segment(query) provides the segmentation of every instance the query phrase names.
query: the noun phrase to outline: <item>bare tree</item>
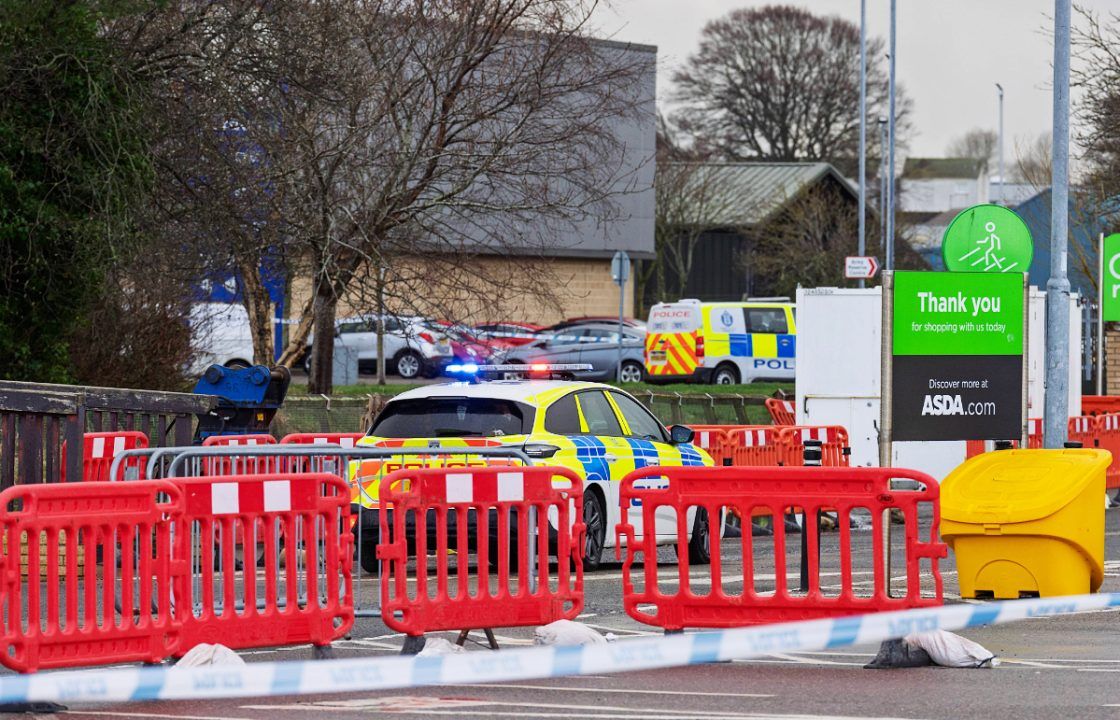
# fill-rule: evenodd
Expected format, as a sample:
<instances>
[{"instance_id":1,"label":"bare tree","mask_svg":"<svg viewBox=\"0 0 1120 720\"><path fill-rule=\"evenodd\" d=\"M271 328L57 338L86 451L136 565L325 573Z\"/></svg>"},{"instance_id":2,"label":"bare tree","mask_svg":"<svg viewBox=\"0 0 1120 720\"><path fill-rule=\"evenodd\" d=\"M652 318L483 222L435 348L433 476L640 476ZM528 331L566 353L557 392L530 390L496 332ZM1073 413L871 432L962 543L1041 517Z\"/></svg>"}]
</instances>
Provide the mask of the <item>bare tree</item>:
<instances>
[{"instance_id":1,"label":"bare tree","mask_svg":"<svg viewBox=\"0 0 1120 720\"><path fill-rule=\"evenodd\" d=\"M1051 186L1052 153L1052 136L1048 131L1033 138L1024 140L1016 140L1015 151L1015 164L1012 170L1012 174L1016 181L1028 184L1039 191Z\"/></svg>"},{"instance_id":2,"label":"bare tree","mask_svg":"<svg viewBox=\"0 0 1120 720\"><path fill-rule=\"evenodd\" d=\"M282 53L296 56L313 48L332 47L329 59L310 58L283 95L278 125L284 133L286 219L312 282L311 301L280 360L289 362L300 353L313 324L312 391L329 392L335 316L341 299L364 279L373 279L372 295L412 306L455 305L467 287L460 281L478 256L542 256L564 229L589 219L610 219L613 194L629 190L624 150L610 123L634 118L639 102L634 81L639 67L623 48L592 42L580 34L591 7L577 0L449 0L419 4L406 0L337 0L285 6L283 25L301 29L283 36ZM472 276L471 295L485 297L511 285L546 288L548 266L539 263L499 277Z\"/></svg>"},{"instance_id":3,"label":"bare tree","mask_svg":"<svg viewBox=\"0 0 1120 720\"><path fill-rule=\"evenodd\" d=\"M341 302L359 311L419 312L457 318L470 306L500 307L529 292L546 304L556 304L556 282L545 252L563 246L579 227L609 221L617 210L611 198L640 187L634 170L653 158L635 158L610 125L653 110L635 79L652 58L635 58L624 46L591 41L582 32L595 0L298 0L278 3L232 2L172 3L125 25L120 37L150 61L173 111L161 167L170 180L162 201L176 235L197 247L202 266L237 274L252 324L257 358L271 358L270 308L262 268L278 262L307 293L279 362L293 364L313 334L312 391L330 392L335 319Z\"/></svg>"},{"instance_id":4,"label":"bare tree","mask_svg":"<svg viewBox=\"0 0 1120 720\"><path fill-rule=\"evenodd\" d=\"M1080 122L1076 139L1083 149L1086 173L1083 181L1096 198L1113 198L1120 195L1120 53L1116 52L1120 44L1120 12L1111 12L1104 16L1086 7L1075 6L1077 20L1073 33L1074 58L1071 67L1071 82L1080 94L1077 110Z\"/></svg>"},{"instance_id":5,"label":"bare tree","mask_svg":"<svg viewBox=\"0 0 1120 720\"><path fill-rule=\"evenodd\" d=\"M976 159L984 162L986 167L990 167L998 149L998 135L995 131L981 128L974 128L953 139L946 148L946 154L950 157L960 157Z\"/></svg>"},{"instance_id":6,"label":"bare tree","mask_svg":"<svg viewBox=\"0 0 1120 720\"><path fill-rule=\"evenodd\" d=\"M675 116L683 130L729 159L824 160L840 166L843 172L853 171L858 154L859 103L859 27L837 16L821 17L801 8L774 5L736 10L704 27L699 49L675 75L676 91L673 97L682 107ZM887 110L888 88L883 41L875 37L868 42L868 118L874 118ZM900 92L896 101L899 137L908 133L909 99ZM875 155L875 143L869 143L870 154Z\"/></svg>"}]
</instances>

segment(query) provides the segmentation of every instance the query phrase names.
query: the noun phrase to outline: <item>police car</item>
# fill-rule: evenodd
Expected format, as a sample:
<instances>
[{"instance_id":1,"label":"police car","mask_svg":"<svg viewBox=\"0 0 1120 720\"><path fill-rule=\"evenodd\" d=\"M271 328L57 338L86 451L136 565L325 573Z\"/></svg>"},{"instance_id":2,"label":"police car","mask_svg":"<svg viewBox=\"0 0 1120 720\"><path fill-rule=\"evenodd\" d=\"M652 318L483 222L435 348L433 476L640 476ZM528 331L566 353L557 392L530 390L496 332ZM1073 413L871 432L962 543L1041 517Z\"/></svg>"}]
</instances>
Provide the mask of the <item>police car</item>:
<instances>
[{"instance_id":1,"label":"police car","mask_svg":"<svg viewBox=\"0 0 1120 720\"><path fill-rule=\"evenodd\" d=\"M620 520L619 481L632 470L648 466L713 466L712 458L692 443L693 431L684 425L667 428L630 394L605 384L552 379L557 371L573 367L568 365L534 366L528 379L431 385L401 393L388 402L359 446L401 447L413 454L411 461L403 454L400 463L364 460L352 477L364 490L358 499L365 508L375 508L380 475L402 466L441 465L435 456L423 457L423 449L437 443L444 448L498 445L521 448L535 465L569 467L584 479L583 517L586 528L585 569L597 569L604 556L604 550L616 546L614 527ZM690 535L689 560L696 565L709 562L710 523L704 510L689 510ZM676 518L671 510L657 518L657 536L665 545L677 542ZM363 525L375 526L375 512L363 511ZM502 366L482 366L471 370L501 372ZM486 461L476 455L474 464L483 465ZM534 373L551 379L533 379Z\"/></svg>"}]
</instances>

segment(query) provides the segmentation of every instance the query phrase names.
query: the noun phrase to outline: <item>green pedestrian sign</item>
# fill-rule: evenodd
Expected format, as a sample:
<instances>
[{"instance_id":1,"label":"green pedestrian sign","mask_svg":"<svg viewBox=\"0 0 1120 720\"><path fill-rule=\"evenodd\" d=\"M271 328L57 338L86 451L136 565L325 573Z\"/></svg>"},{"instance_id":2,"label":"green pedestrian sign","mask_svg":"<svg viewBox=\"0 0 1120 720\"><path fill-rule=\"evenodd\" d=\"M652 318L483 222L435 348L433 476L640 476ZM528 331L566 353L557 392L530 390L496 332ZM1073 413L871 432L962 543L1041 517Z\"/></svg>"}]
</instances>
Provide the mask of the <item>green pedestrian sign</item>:
<instances>
[{"instance_id":1,"label":"green pedestrian sign","mask_svg":"<svg viewBox=\"0 0 1120 720\"><path fill-rule=\"evenodd\" d=\"M1120 233L1104 237L1101 250L1102 254L1101 265L1102 272L1101 283L1101 296L1102 318L1103 322L1113 322L1120 321Z\"/></svg>"},{"instance_id":2,"label":"green pedestrian sign","mask_svg":"<svg viewBox=\"0 0 1120 720\"><path fill-rule=\"evenodd\" d=\"M1024 221L1010 209L997 205L985 204L971 207L958 214L946 229L942 242L942 254L947 271L955 272L1023 273L1028 271L1033 257L1033 241L1029 230Z\"/></svg>"}]
</instances>

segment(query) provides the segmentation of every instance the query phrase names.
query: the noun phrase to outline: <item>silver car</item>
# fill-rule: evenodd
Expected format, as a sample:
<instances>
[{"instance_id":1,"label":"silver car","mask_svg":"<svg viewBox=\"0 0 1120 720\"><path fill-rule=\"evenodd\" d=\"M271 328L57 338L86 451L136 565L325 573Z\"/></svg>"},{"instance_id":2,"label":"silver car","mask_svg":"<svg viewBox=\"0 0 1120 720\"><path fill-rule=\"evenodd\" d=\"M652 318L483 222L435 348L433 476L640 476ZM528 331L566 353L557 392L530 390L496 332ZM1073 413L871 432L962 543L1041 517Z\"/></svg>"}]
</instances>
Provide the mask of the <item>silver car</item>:
<instances>
[{"instance_id":1,"label":"silver car","mask_svg":"<svg viewBox=\"0 0 1120 720\"><path fill-rule=\"evenodd\" d=\"M576 379L594 381L613 380L618 376L619 362L619 342L618 325L604 323L580 325L542 336L534 343L509 349L504 356L493 360L496 364L571 363L591 364L593 370L573 372ZM645 333L641 328L624 327L622 347L621 379L624 384L642 382L644 378L644 349Z\"/></svg>"}]
</instances>

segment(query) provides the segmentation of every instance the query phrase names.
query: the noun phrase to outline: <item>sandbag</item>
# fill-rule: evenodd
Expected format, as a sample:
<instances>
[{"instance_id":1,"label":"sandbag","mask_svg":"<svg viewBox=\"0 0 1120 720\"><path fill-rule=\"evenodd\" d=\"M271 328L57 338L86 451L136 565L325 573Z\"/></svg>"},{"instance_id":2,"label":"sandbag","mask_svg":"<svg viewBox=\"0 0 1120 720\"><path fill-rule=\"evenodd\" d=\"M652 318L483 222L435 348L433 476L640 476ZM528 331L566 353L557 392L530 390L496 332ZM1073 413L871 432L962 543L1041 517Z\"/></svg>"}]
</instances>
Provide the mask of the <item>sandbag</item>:
<instances>
[{"instance_id":1,"label":"sandbag","mask_svg":"<svg viewBox=\"0 0 1120 720\"><path fill-rule=\"evenodd\" d=\"M593 644L604 644L608 641L596 630L580 623L563 619L535 628L533 641L535 645L550 645L573 646Z\"/></svg>"}]
</instances>

